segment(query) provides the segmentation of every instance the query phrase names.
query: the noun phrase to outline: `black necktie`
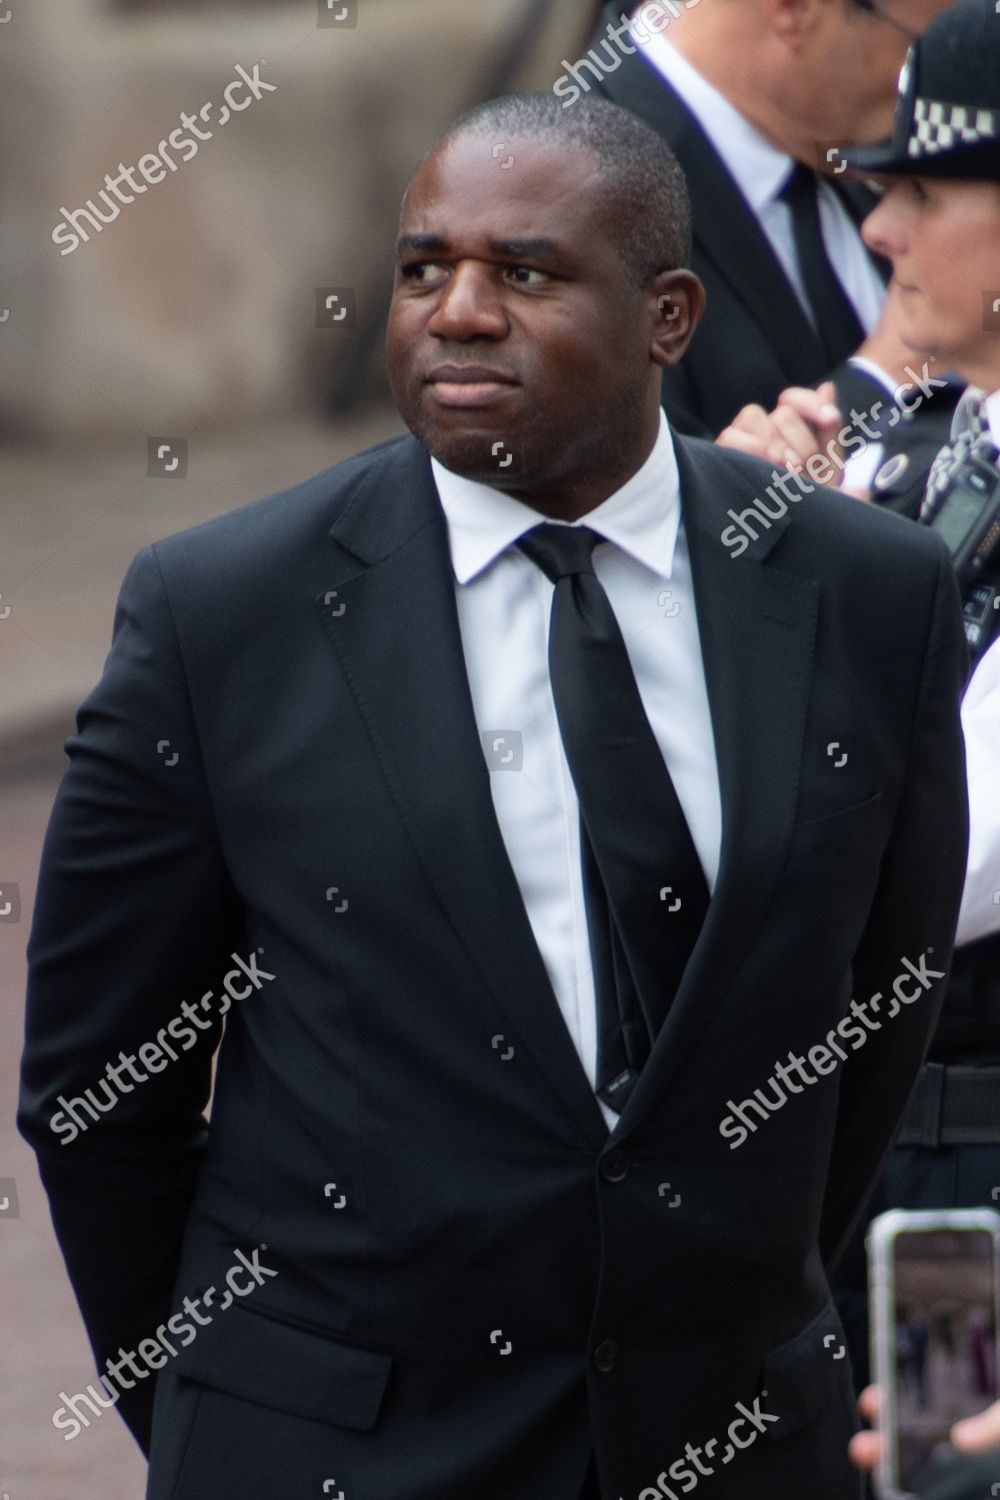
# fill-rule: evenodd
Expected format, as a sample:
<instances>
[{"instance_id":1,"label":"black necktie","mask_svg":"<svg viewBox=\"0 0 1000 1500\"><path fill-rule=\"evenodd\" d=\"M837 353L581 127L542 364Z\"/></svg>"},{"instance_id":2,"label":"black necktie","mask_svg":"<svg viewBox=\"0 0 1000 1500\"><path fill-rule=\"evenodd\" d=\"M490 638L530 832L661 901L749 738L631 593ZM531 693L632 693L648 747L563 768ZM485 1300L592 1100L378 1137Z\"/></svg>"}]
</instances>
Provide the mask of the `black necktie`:
<instances>
[{"instance_id":1,"label":"black necktie","mask_svg":"<svg viewBox=\"0 0 1000 1500\"><path fill-rule=\"evenodd\" d=\"M583 874L598 1011L597 1095L617 1112L623 1108L670 1005L704 919L709 897L704 875L670 776L647 718L616 617L592 566L592 550L603 539L589 527L542 523L525 534L517 544L554 583L549 635L549 669L561 738L579 802Z\"/></svg>"},{"instance_id":2,"label":"black necktie","mask_svg":"<svg viewBox=\"0 0 1000 1500\"><path fill-rule=\"evenodd\" d=\"M809 303L828 366L832 369L855 353L865 336L860 320L831 264L822 235L815 173L802 163L796 163L780 195L790 208L797 259Z\"/></svg>"}]
</instances>

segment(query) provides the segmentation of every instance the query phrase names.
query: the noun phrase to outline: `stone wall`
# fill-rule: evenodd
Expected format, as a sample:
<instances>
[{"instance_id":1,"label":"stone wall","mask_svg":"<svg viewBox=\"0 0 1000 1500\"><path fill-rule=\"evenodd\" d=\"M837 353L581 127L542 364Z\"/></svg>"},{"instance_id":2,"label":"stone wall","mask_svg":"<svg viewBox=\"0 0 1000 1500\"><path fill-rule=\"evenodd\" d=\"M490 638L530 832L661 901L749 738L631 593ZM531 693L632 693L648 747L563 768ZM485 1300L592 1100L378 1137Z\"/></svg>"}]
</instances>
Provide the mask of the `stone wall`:
<instances>
[{"instance_id":1,"label":"stone wall","mask_svg":"<svg viewBox=\"0 0 1000 1500\"><path fill-rule=\"evenodd\" d=\"M523 0L351 0L356 25L319 25L317 3L123 7L76 0L0 0L0 154L4 199L0 219L0 428L6 437L190 431L325 406L348 361L356 329L385 294L400 193L418 156L453 115L478 95L485 68L522 9ZM592 8L582 0L556 0L546 32L536 37L513 87L549 87L564 55L577 56ZM67 224L52 243L64 207L72 214L91 201L110 219L98 190L130 166L135 200L101 228L75 218L90 237L75 244ZM317 288L352 288L356 305L340 324L317 327ZM226 87L257 66L259 98L244 85L230 93L235 108L222 124ZM201 141L181 125L182 110L197 121L204 105ZM149 153L173 159L173 167L154 165Z\"/></svg>"}]
</instances>

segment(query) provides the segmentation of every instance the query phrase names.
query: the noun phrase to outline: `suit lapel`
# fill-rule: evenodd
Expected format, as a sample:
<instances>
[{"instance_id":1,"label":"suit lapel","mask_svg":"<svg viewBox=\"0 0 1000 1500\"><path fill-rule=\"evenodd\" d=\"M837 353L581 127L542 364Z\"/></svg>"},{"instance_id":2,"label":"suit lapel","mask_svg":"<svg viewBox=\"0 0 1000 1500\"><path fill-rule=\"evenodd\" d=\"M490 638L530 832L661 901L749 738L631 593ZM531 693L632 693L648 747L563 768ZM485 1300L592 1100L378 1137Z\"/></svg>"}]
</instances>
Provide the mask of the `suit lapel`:
<instances>
[{"instance_id":1,"label":"suit lapel","mask_svg":"<svg viewBox=\"0 0 1000 1500\"><path fill-rule=\"evenodd\" d=\"M614 1134L627 1132L654 1105L714 1017L752 941L777 881L794 824L807 703L811 685L817 610L816 581L781 570L766 559L786 526L796 524L790 511L737 558L720 541L729 522L728 507L743 508L759 493L748 474L714 445L673 434L680 472L683 521L690 555L697 616L719 773L722 819L720 868L707 915L671 1008Z\"/></svg>"},{"instance_id":2,"label":"suit lapel","mask_svg":"<svg viewBox=\"0 0 1000 1500\"><path fill-rule=\"evenodd\" d=\"M413 438L385 446L383 461L372 463L334 524L326 585L317 600L329 638L367 729L381 772L436 895L488 988L532 1054L543 1078L596 1149L607 1139L607 1129L566 1026L534 936L494 811L488 768L478 735L461 640L446 523L426 453Z\"/></svg>"}]
</instances>

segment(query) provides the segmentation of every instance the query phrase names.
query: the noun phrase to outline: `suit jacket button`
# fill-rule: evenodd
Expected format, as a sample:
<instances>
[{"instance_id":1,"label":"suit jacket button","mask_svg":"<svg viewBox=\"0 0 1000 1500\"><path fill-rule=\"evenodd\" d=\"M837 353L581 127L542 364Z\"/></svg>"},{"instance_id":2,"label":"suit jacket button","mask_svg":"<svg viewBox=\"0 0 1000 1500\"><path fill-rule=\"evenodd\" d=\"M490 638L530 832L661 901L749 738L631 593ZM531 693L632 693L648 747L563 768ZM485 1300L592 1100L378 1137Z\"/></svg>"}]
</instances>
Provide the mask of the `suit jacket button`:
<instances>
[{"instance_id":1,"label":"suit jacket button","mask_svg":"<svg viewBox=\"0 0 1000 1500\"><path fill-rule=\"evenodd\" d=\"M615 1367L618 1355L618 1343L611 1339L606 1339L596 1346L593 1352L593 1361L596 1369L601 1373L610 1373Z\"/></svg>"},{"instance_id":2,"label":"suit jacket button","mask_svg":"<svg viewBox=\"0 0 1000 1500\"><path fill-rule=\"evenodd\" d=\"M630 1167L629 1160L625 1152L619 1149L613 1149L600 1159L600 1171L603 1178L607 1181L613 1183L621 1182L627 1177Z\"/></svg>"}]
</instances>

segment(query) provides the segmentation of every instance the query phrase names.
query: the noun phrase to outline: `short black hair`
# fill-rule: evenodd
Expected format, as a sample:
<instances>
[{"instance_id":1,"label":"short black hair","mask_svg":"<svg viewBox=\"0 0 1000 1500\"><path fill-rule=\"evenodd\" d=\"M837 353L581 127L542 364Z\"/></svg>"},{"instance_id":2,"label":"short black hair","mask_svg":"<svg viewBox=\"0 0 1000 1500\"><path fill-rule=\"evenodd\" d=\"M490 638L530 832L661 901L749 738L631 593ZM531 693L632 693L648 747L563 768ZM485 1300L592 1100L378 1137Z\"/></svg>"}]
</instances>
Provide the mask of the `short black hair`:
<instances>
[{"instance_id":1,"label":"short black hair","mask_svg":"<svg viewBox=\"0 0 1000 1500\"><path fill-rule=\"evenodd\" d=\"M586 96L567 106L551 92L527 92L505 96L479 104L456 118L428 155L463 135L494 136L498 142L525 136L584 148L596 162L603 188L607 222L630 277L641 289L659 272L688 266L691 252L691 213L686 181L676 157L664 139L630 111L606 99Z\"/></svg>"}]
</instances>

